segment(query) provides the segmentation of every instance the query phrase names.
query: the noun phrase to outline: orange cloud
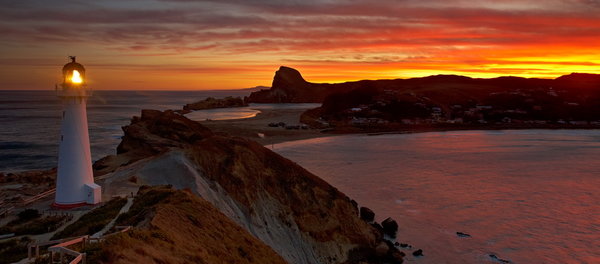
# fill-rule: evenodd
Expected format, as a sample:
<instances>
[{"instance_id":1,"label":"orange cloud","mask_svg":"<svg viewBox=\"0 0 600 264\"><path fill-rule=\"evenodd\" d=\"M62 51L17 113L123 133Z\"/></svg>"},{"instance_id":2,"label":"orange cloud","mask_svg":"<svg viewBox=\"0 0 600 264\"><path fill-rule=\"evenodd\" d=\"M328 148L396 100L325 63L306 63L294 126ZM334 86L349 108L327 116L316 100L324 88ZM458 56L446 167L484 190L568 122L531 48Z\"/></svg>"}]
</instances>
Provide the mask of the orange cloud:
<instances>
[{"instance_id":1,"label":"orange cloud","mask_svg":"<svg viewBox=\"0 0 600 264\"><path fill-rule=\"evenodd\" d=\"M186 1L180 0L149 2L142 8L136 6L136 1L115 1L92 3L88 1L71 1L50 6L27 1L12 2L0 8L3 55L0 59L0 87L7 89L42 89L51 85L67 55L77 55L87 67L97 89L222 89L269 85L274 72L280 64L296 67L311 81L324 82L382 78L397 78L441 74L461 74L476 77L493 77L503 75L534 77L554 77L572 72L598 72L600 61L597 49L600 45L600 6L593 1L565 0L547 0L542 7L538 1L528 0L468 1L460 0L438 1L429 0L377 1L358 0L348 1L309 0L298 2L263 0Z\"/></svg>"}]
</instances>

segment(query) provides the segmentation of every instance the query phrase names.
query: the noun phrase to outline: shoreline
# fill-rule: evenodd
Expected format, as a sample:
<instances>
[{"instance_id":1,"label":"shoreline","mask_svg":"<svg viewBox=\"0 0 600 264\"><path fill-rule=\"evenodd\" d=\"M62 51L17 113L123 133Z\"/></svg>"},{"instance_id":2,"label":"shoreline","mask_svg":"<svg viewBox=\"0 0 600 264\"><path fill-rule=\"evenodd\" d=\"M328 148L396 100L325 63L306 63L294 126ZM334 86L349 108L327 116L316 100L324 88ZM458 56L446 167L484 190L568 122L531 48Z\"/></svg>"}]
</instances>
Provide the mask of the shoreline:
<instances>
[{"instance_id":1,"label":"shoreline","mask_svg":"<svg viewBox=\"0 0 600 264\"><path fill-rule=\"evenodd\" d=\"M232 136L236 136L254 140L263 145L271 145L291 141L315 138L334 136L337 134L322 133L320 129L288 129L281 127L268 127L269 123L277 123L282 122L288 125L300 125L300 115L307 109L255 109L261 111L253 117L237 119L220 120L196 121L207 127L217 134L224 133ZM262 138L259 134L263 134Z\"/></svg>"},{"instance_id":2,"label":"shoreline","mask_svg":"<svg viewBox=\"0 0 600 264\"><path fill-rule=\"evenodd\" d=\"M394 134L405 134L435 132L444 132L470 130L533 130L537 129L560 130L595 130L600 129L600 126L588 125L552 124L468 124L464 125L448 124L416 125L404 125L392 126L385 128L375 128L341 127L335 130L319 129L303 129L297 130L278 127L269 127L268 124L273 123L283 122L290 125L295 125L300 124L300 115L307 109L255 109L261 111L254 116L249 118L221 120L197 121L217 133L225 133L232 136L236 136L254 140L265 146L275 144L293 141L325 137L345 135L360 134L371 136ZM265 137L259 137L260 132Z\"/></svg>"}]
</instances>

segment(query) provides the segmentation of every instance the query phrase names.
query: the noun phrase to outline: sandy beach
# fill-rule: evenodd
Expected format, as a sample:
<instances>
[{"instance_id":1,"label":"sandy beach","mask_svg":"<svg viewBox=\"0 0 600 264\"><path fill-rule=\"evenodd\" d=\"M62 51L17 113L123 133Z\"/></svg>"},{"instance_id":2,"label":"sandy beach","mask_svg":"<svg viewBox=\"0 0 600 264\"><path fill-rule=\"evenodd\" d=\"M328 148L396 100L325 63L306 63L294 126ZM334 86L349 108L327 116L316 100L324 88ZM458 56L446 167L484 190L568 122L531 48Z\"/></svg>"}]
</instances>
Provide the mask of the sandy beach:
<instances>
[{"instance_id":1,"label":"sandy beach","mask_svg":"<svg viewBox=\"0 0 600 264\"><path fill-rule=\"evenodd\" d=\"M268 123L276 123L283 122L287 125L300 125L299 121L301 114L308 109L256 109L261 111L255 117L237 119L198 121L217 133L225 133L229 135L242 137L254 140L264 145L275 144L290 141L321 137L326 137L347 134L360 134L371 135L394 134L415 133L443 131L474 130L510 130L533 129L598 129L597 125L542 124L445 124L401 125L392 125L386 128L370 128L342 127L328 133L322 133L320 129L286 129L282 127L269 127ZM264 137L258 136L263 133Z\"/></svg>"},{"instance_id":2,"label":"sandy beach","mask_svg":"<svg viewBox=\"0 0 600 264\"><path fill-rule=\"evenodd\" d=\"M335 134L329 134L321 133L319 129L286 129L282 127L269 127L268 123L276 123L283 122L288 125L300 125L299 119L300 115L307 109L260 109L261 112L254 117L241 119L220 120L200 121L201 124L206 126L217 133L225 133L229 135L242 137L254 140L264 145L275 144L287 141L299 140L320 137L332 136ZM258 136L263 133L264 137Z\"/></svg>"}]
</instances>

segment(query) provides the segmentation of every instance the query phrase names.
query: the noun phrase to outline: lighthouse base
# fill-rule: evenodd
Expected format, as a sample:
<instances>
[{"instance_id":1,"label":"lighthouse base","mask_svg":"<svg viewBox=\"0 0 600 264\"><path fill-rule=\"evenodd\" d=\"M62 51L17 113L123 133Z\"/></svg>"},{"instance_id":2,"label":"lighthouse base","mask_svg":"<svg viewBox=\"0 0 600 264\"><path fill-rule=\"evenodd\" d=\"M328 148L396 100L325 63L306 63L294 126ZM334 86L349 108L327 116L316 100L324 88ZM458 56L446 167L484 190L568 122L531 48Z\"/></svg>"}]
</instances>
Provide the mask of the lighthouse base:
<instances>
[{"instance_id":1,"label":"lighthouse base","mask_svg":"<svg viewBox=\"0 0 600 264\"><path fill-rule=\"evenodd\" d=\"M84 185L87 195L87 201L85 201L89 204L97 204L101 202L101 188L98 184L94 183L89 183Z\"/></svg>"},{"instance_id":2,"label":"lighthouse base","mask_svg":"<svg viewBox=\"0 0 600 264\"><path fill-rule=\"evenodd\" d=\"M59 204L55 202L51 205L52 208L60 210L67 210L76 208L89 205L92 205L85 202L78 203L72 204Z\"/></svg>"},{"instance_id":3,"label":"lighthouse base","mask_svg":"<svg viewBox=\"0 0 600 264\"><path fill-rule=\"evenodd\" d=\"M66 203L61 203L56 201L52 205L53 208L66 210L89 205L95 205L101 203L101 187L97 184L93 183L83 184L84 191L83 195L75 198L77 200L71 202L67 201ZM83 200L85 202L78 202Z\"/></svg>"}]
</instances>

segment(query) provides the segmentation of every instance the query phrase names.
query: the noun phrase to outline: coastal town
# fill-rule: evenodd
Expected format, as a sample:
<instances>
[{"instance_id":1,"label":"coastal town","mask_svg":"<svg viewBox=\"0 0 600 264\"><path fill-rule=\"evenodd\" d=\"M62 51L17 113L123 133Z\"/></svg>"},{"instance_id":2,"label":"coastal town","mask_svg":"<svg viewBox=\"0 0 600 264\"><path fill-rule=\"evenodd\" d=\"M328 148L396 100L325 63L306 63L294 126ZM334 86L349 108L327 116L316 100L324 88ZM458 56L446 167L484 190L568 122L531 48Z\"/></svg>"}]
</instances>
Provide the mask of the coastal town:
<instances>
[{"instance_id":1,"label":"coastal town","mask_svg":"<svg viewBox=\"0 0 600 264\"><path fill-rule=\"evenodd\" d=\"M428 97L410 93L399 96L399 91L393 90L386 90L372 98L369 102L363 103L335 112L326 112L321 120L324 125L326 120L356 126L385 126L391 123L406 125L449 124L511 124L550 125L600 126L600 117L590 115L587 110L590 106L578 100L565 100L569 91L550 88L526 91L519 89L514 91L492 92L481 103L473 100L461 103L449 104L440 104ZM398 98L408 98L408 100Z\"/></svg>"}]
</instances>

